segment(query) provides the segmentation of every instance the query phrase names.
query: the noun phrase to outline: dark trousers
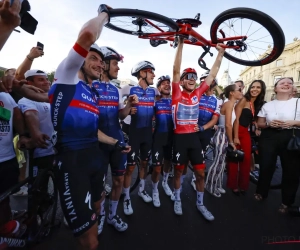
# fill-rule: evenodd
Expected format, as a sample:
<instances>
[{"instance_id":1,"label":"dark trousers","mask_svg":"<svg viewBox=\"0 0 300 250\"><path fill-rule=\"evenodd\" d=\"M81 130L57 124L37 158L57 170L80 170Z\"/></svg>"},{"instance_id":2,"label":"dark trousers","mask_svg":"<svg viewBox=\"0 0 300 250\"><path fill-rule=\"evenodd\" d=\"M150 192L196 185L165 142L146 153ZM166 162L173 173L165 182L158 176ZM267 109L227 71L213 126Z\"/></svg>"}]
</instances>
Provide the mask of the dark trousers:
<instances>
[{"instance_id":1,"label":"dark trousers","mask_svg":"<svg viewBox=\"0 0 300 250\"><path fill-rule=\"evenodd\" d=\"M268 128L263 130L260 136L259 143L260 172L256 192L264 198L268 196L269 187L276 167L277 156L281 157L280 158L282 169L282 204L289 206L293 204L295 200L296 193L299 185L300 169L300 151L291 151L287 150L288 143L292 136L293 130L282 130L272 129ZM300 137L300 130L296 129L295 134Z\"/></svg>"}]
</instances>

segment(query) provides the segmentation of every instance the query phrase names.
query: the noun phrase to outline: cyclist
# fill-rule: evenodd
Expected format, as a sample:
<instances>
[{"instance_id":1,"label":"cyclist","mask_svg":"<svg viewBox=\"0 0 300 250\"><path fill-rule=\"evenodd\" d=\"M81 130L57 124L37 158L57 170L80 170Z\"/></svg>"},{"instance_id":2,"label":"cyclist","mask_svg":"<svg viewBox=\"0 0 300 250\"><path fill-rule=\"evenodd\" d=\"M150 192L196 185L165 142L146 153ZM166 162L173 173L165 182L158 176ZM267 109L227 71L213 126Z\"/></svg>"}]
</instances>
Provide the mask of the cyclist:
<instances>
[{"instance_id":1,"label":"cyclist","mask_svg":"<svg viewBox=\"0 0 300 250\"><path fill-rule=\"evenodd\" d=\"M100 205L103 187L103 182L107 167L101 164L101 152L97 140L119 148L125 146L122 142L116 139L107 136L98 129L99 110L96 104L96 91L90 87L93 81L98 80L103 69L102 54L98 46L94 44L101 33L104 24L109 21L108 8L105 4L101 4L98 10L98 16L92 19L85 24L81 30L74 46L71 50L66 58L61 62L56 71L55 75L55 79L49 93L49 97L51 106L51 115L54 128L57 132L57 142L56 147L58 152L56 156L56 177L61 200L62 209L69 226L72 230L75 237L77 237L82 249L97 249L98 245L97 218L100 213ZM126 152L131 149L128 146Z\"/></svg>"},{"instance_id":2,"label":"cyclist","mask_svg":"<svg viewBox=\"0 0 300 250\"><path fill-rule=\"evenodd\" d=\"M199 103L199 119L198 117L199 133L198 131L199 139L205 155L207 148L214 133L213 127L217 124L220 114L220 107L217 98L212 94L217 84L217 80L215 78L212 84L202 96ZM208 76L210 72L206 72L200 76L200 82L204 82ZM194 173L191 184L196 191L196 187L195 183L196 179Z\"/></svg>"},{"instance_id":3,"label":"cyclist","mask_svg":"<svg viewBox=\"0 0 300 250\"><path fill-rule=\"evenodd\" d=\"M136 96L129 96L127 104L125 108L121 97L119 97L119 89L112 83L110 81L117 78L119 69L118 63L123 61L123 56L110 47L103 46L99 49L103 53L104 68L100 83L96 82L93 86L99 94L97 102L99 109L99 130L100 130L107 135L117 139L120 141L124 142L123 134L120 126L119 119L124 119L129 113L133 102L137 99ZM110 165L112 174L113 183L109 203L109 215L107 219L107 223L113 225L117 231L125 231L128 227L127 223L123 222L121 218L116 213L118 203L122 190L124 179L124 175L126 168L126 155L121 153L120 151L113 146L109 146L103 143L99 143L100 147L103 153L102 164L106 166ZM104 206L104 199L101 206Z\"/></svg>"},{"instance_id":4,"label":"cyclist","mask_svg":"<svg viewBox=\"0 0 300 250\"><path fill-rule=\"evenodd\" d=\"M127 156L127 167L124 179L124 186L123 193L125 194L123 206L125 215L131 215L133 211L129 194L132 173L135 167L138 155L140 154L141 163L140 167L140 182L138 195L146 202L151 202L152 198L147 193L144 189L145 185L145 179L147 175L147 166L152 145L152 120L154 113L154 105L155 97L159 94L156 88L150 88L149 85L153 85L155 67L150 61L141 61L132 68L131 74L139 80L138 86L133 86L127 85L122 90L122 96L126 96L136 94L138 97L139 102L132 108L131 113L130 135L129 144L132 150Z\"/></svg>"},{"instance_id":5,"label":"cyclist","mask_svg":"<svg viewBox=\"0 0 300 250\"><path fill-rule=\"evenodd\" d=\"M174 210L175 214L182 215L182 206L180 196L180 178L186 163L190 160L194 170L196 178L197 200L196 204L198 209L207 220L214 220L213 216L206 208L203 203L204 187L204 170L205 168L203 150L196 131L198 130L199 105L199 101L202 95L214 81L219 69L224 53L224 49L218 44L216 48L219 50L216 60L209 74L205 79L201 86L195 89L197 74L195 70L191 68L186 68L180 76L180 69L182 58L182 53L184 38L180 37L174 63L173 71L172 94L172 113L174 125L173 150L173 161L175 165L174 186L174 196L175 194ZM179 89L181 84L183 90Z\"/></svg>"},{"instance_id":6,"label":"cyclist","mask_svg":"<svg viewBox=\"0 0 300 250\"><path fill-rule=\"evenodd\" d=\"M158 80L157 87L161 95L161 98L155 102L155 128L153 137L152 154L152 164L153 168L152 177L152 195L153 203L155 207L160 207L160 202L158 190L157 188L161 171L162 161L164 166L163 173L163 178L162 185L166 195L171 196L172 192L168 184L168 177L171 165L172 155L172 147L173 125L171 109L171 102L172 102L170 93L171 91L170 81L170 77L168 76L161 76Z\"/></svg>"}]
</instances>

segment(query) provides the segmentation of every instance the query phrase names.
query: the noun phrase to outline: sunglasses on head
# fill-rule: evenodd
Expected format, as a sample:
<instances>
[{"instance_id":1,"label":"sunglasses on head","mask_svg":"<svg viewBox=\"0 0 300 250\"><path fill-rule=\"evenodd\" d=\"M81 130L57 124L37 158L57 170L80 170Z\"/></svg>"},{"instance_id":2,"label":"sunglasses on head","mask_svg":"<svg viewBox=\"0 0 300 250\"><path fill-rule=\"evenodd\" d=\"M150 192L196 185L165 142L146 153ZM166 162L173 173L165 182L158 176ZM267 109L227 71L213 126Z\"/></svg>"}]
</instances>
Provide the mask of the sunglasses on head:
<instances>
[{"instance_id":1,"label":"sunglasses on head","mask_svg":"<svg viewBox=\"0 0 300 250\"><path fill-rule=\"evenodd\" d=\"M150 73L153 73L154 75L154 70L151 68L147 68L149 69L147 69L142 70Z\"/></svg>"},{"instance_id":2,"label":"sunglasses on head","mask_svg":"<svg viewBox=\"0 0 300 250\"><path fill-rule=\"evenodd\" d=\"M275 87L278 83L278 82L282 80L283 79L290 79L292 81L292 85L294 83L293 78L294 77L281 77L283 78L278 78L275 83Z\"/></svg>"},{"instance_id":3,"label":"sunglasses on head","mask_svg":"<svg viewBox=\"0 0 300 250\"><path fill-rule=\"evenodd\" d=\"M184 78L184 79L191 80L192 79L197 80L198 79L197 74L193 73L187 73Z\"/></svg>"}]
</instances>

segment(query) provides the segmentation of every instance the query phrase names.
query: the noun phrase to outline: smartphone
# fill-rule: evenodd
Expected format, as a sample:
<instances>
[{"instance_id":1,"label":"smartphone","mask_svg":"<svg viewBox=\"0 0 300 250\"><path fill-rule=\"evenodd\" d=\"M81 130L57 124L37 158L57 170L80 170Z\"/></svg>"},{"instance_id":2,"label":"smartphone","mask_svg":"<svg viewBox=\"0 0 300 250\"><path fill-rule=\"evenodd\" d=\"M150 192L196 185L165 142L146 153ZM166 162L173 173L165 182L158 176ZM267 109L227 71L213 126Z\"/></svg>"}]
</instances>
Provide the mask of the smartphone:
<instances>
[{"instance_id":1,"label":"smartphone","mask_svg":"<svg viewBox=\"0 0 300 250\"><path fill-rule=\"evenodd\" d=\"M42 43L38 42L37 43L37 47L41 48L42 52L44 49L44 45Z\"/></svg>"}]
</instances>

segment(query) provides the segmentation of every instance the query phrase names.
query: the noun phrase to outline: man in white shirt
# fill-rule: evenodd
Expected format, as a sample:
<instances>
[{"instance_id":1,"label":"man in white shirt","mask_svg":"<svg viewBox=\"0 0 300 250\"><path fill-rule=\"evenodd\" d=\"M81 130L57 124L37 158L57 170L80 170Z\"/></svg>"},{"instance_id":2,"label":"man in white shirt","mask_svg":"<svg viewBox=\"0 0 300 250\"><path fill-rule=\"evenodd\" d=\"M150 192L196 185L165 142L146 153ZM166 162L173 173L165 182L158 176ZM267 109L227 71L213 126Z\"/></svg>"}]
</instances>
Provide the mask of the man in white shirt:
<instances>
[{"instance_id":1,"label":"man in white shirt","mask_svg":"<svg viewBox=\"0 0 300 250\"><path fill-rule=\"evenodd\" d=\"M26 126L32 139L36 142L36 148L33 155L36 166L40 167L47 168L52 166L54 157L54 152L55 134L53 126L51 119L50 108L50 104L43 102L37 102L30 100L26 98L21 98L18 103L19 107L24 115L25 119ZM50 88L50 83L46 73L40 70L33 70L35 69L26 71L25 77L29 84L41 89L47 94Z\"/></svg>"}]
</instances>

